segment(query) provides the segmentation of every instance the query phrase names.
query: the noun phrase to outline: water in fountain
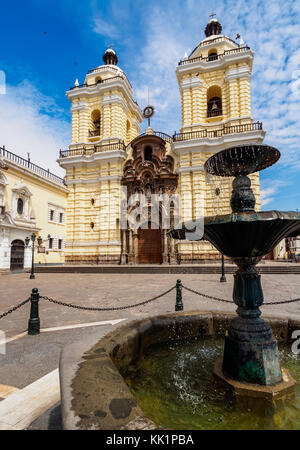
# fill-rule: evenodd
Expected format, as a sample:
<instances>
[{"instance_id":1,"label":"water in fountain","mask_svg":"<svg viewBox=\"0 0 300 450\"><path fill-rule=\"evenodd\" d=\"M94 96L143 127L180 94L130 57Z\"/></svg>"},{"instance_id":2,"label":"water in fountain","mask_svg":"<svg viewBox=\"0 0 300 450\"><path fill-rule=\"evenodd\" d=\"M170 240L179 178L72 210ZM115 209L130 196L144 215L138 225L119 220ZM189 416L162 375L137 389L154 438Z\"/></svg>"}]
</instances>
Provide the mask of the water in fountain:
<instances>
[{"instance_id":1,"label":"water in fountain","mask_svg":"<svg viewBox=\"0 0 300 450\"><path fill-rule=\"evenodd\" d=\"M215 360L222 356L224 343L222 339L215 340L207 338L191 342L171 343L152 346L144 356L137 362L136 370L124 375L125 379L132 392L146 415L159 426L169 429L194 430L220 430L224 429L229 430L250 429L255 430L300 429L300 383L296 387L295 396L284 402L279 401L274 405L269 405L265 402L257 407L240 408L236 403L231 391L221 381L214 377L212 372ZM300 380L300 356L292 353L289 346L283 345L279 349L280 360L296 380Z\"/></svg>"}]
</instances>

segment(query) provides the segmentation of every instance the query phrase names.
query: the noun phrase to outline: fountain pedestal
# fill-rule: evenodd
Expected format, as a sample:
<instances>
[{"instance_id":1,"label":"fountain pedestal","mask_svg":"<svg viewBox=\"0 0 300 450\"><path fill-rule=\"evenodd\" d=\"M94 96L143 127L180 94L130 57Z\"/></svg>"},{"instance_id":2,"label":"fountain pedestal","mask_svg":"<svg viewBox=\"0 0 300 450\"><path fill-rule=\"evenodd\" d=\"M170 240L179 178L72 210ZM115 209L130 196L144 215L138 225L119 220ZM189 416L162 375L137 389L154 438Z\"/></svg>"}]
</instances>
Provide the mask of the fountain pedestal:
<instances>
[{"instance_id":1,"label":"fountain pedestal","mask_svg":"<svg viewBox=\"0 0 300 450\"><path fill-rule=\"evenodd\" d=\"M246 264L236 260L239 268L234 276L233 300L238 307L237 312L238 316L232 320L225 341L223 365L223 370L224 374L235 380L263 385L273 385L282 381L282 378L279 361L277 343L270 326L266 322L260 318L261 313L259 308L263 303L263 294L259 275L251 263Z\"/></svg>"}]
</instances>

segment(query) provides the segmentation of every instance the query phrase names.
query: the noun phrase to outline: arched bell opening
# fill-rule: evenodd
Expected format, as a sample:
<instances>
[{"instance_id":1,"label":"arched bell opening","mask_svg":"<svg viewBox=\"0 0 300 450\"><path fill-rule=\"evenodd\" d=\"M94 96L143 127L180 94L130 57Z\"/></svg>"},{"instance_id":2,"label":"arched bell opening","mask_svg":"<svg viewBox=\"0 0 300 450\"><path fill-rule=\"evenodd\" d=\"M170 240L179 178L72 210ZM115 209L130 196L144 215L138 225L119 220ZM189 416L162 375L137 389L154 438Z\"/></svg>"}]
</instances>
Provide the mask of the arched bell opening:
<instances>
[{"instance_id":1,"label":"arched bell opening","mask_svg":"<svg viewBox=\"0 0 300 450\"><path fill-rule=\"evenodd\" d=\"M207 116L208 118L213 117L220 116L223 114L222 109L222 92L220 87L218 86L212 86L208 89L207 94Z\"/></svg>"}]
</instances>

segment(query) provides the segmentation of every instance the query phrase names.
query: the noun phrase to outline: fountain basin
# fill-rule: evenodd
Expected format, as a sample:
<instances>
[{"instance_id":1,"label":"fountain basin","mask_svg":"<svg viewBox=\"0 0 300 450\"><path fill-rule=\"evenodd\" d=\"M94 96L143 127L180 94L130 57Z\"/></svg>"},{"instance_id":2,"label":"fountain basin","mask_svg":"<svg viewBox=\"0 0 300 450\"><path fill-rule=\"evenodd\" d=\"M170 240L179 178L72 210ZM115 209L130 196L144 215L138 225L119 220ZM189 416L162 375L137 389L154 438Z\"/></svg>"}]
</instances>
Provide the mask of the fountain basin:
<instances>
[{"instance_id":1,"label":"fountain basin","mask_svg":"<svg viewBox=\"0 0 300 450\"><path fill-rule=\"evenodd\" d=\"M204 235L198 240L208 240L223 254L233 259L246 258L251 258L256 264L266 254L270 252L285 236L295 233L300 232L300 213L296 212L267 211L263 212L242 212L216 216L204 217ZM170 230L169 233L174 239L188 239L188 234L197 229L197 226L201 227L201 220L196 220L181 224L177 227Z\"/></svg>"},{"instance_id":2,"label":"fountain basin","mask_svg":"<svg viewBox=\"0 0 300 450\"><path fill-rule=\"evenodd\" d=\"M122 375L133 370L136 363L147 351L152 345L159 344L174 343L195 338L201 339L212 338L222 338L226 333L234 314L203 312L176 313L126 323L122 326L116 326L111 332L103 331L103 326L87 339L82 340L64 348L61 356L60 367L63 425L63 429L105 429L109 430L128 429L158 429L157 425L147 417L128 387ZM292 319L265 318L279 342L289 343L294 330L300 329L300 320Z\"/></svg>"}]
</instances>

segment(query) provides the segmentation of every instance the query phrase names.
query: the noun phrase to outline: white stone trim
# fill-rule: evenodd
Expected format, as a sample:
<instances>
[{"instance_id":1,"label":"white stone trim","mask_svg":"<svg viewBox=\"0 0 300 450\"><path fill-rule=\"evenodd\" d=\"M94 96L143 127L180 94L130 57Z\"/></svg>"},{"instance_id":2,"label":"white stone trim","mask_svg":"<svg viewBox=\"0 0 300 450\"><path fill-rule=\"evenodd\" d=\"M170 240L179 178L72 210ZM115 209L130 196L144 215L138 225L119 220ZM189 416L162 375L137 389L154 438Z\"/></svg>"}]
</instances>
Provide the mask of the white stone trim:
<instances>
[{"instance_id":1,"label":"white stone trim","mask_svg":"<svg viewBox=\"0 0 300 450\"><path fill-rule=\"evenodd\" d=\"M251 71L249 67L247 66L242 66L240 67L228 69L226 70L225 81L228 81L233 79L237 79L245 77L250 78L251 74Z\"/></svg>"},{"instance_id":2,"label":"white stone trim","mask_svg":"<svg viewBox=\"0 0 300 450\"><path fill-rule=\"evenodd\" d=\"M177 174L178 173L191 172L200 171L204 171L204 169L203 165L198 165L196 166L180 167L176 169Z\"/></svg>"},{"instance_id":3,"label":"white stone trim","mask_svg":"<svg viewBox=\"0 0 300 450\"><path fill-rule=\"evenodd\" d=\"M176 67L176 72L177 76L184 74L192 73L198 70L202 72L210 72L223 69L227 66L233 64L244 62L248 63L251 69L253 64L254 55L253 51L249 50L245 50L240 52L224 55L222 58L212 61L205 61L201 60L181 65Z\"/></svg>"},{"instance_id":4,"label":"white stone trim","mask_svg":"<svg viewBox=\"0 0 300 450\"><path fill-rule=\"evenodd\" d=\"M96 85L86 86L80 88L76 88L68 91L66 93L67 96L72 103L75 98L85 97L89 98L98 97L106 92L111 91L115 89L120 89L125 96L131 109L137 116L141 123L143 119L142 113L138 105L133 101L132 94L132 90L129 85L128 81L123 78L119 78L117 79L112 79L110 82L109 79L104 83L100 83Z\"/></svg>"},{"instance_id":5,"label":"white stone trim","mask_svg":"<svg viewBox=\"0 0 300 450\"><path fill-rule=\"evenodd\" d=\"M183 90L188 88L201 87L202 87L203 84L200 78L196 76L196 77L189 78L183 79L181 81L180 88Z\"/></svg>"},{"instance_id":6,"label":"white stone trim","mask_svg":"<svg viewBox=\"0 0 300 450\"><path fill-rule=\"evenodd\" d=\"M102 102L102 106L116 104L120 104L124 109L127 113L129 111L128 107L125 101L121 95L115 94L111 94L113 95L107 95L103 97Z\"/></svg>"},{"instance_id":7,"label":"white stone trim","mask_svg":"<svg viewBox=\"0 0 300 450\"><path fill-rule=\"evenodd\" d=\"M177 154L181 154L197 152L211 152L223 150L231 146L246 144L262 144L266 133L264 130L258 130L246 132L233 134L215 138L206 138L192 139L185 141L177 141L173 142L172 147L173 151Z\"/></svg>"},{"instance_id":8,"label":"white stone trim","mask_svg":"<svg viewBox=\"0 0 300 450\"><path fill-rule=\"evenodd\" d=\"M200 127L198 126L204 127L203 130L206 128L211 128L218 127L230 122L244 120L253 120L253 116L252 115L249 115L245 116L233 117L219 122L205 123L198 123L188 124L184 126L181 127L181 130L183 130L187 128L193 128ZM197 131L203 131L201 130L194 130ZM190 129L189 131L186 132L190 132ZM185 132L186 131L181 131L183 132Z\"/></svg>"},{"instance_id":9,"label":"white stone trim","mask_svg":"<svg viewBox=\"0 0 300 450\"><path fill-rule=\"evenodd\" d=\"M116 150L112 151L102 152L97 152L91 155L83 155L65 158L58 159L59 164L63 167L70 167L75 166L79 164L95 162L104 162L111 161L115 159L120 160L125 160L127 156L126 152L121 150L117 151Z\"/></svg>"},{"instance_id":10,"label":"white stone trim","mask_svg":"<svg viewBox=\"0 0 300 450\"><path fill-rule=\"evenodd\" d=\"M121 245L121 241L91 241L87 242L83 241L79 241L75 243L70 242L66 242L66 247L85 247L102 246Z\"/></svg>"},{"instance_id":11,"label":"white stone trim","mask_svg":"<svg viewBox=\"0 0 300 450\"><path fill-rule=\"evenodd\" d=\"M123 176L119 175L111 175L109 176L101 176L97 178L89 179L83 179L69 180L65 183L68 185L83 184L92 184L104 181L113 180L121 180Z\"/></svg>"},{"instance_id":12,"label":"white stone trim","mask_svg":"<svg viewBox=\"0 0 300 450\"><path fill-rule=\"evenodd\" d=\"M88 102L84 101L78 101L80 102L73 103L70 109L71 112L83 110L87 110L89 109L89 105Z\"/></svg>"}]
</instances>

